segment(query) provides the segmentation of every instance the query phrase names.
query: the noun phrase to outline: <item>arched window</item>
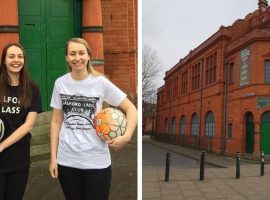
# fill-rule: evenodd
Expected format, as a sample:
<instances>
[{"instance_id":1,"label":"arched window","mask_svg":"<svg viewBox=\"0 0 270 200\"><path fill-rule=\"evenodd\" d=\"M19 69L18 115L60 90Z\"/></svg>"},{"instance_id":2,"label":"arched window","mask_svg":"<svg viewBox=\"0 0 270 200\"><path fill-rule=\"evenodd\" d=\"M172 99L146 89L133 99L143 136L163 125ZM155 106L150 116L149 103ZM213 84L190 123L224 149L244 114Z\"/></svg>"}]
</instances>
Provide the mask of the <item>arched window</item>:
<instances>
[{"instance_id":1,"label":"arched window","mask_svg":"<svg viewBox=\"0 0 270 200\"><path fill-rule=\"evenodd\" d=\"M249 112L246 117L246 122L253 122L254 120L253 114L250 112ZM267 111L266 114L265 116L267 116Z\"/></svg>"},{"instance_id":2,"label":"arched window","mask_svg":"<svg viewBox=\"0 0 270 200\"><path fill-rule=\"evenodd\" d=\"M182 116L180 123L180 133L181 135L185 135L186 124L186 120L185 116Z\"/></svg>"},{"instance_id":3,"label":"arched window","mask_svg":"<svg viewBox=\"0 0 270 200\"><path fill-rule=\"evenodd\" d=\"M214 116L212 112L211 111L207 113L206 118L205 131L205 135L209 137L213 137L214 133Z\"/></svg>"},{"instance_id":4,"label":"arched window","mask_svg":"<svg viewBox=\"0 0 270 200\"><path fill-rule=\"evenodd\" d=\"M168 134L168 129L169 131L168 127L169 129L168 124L169 126L168 119L169 118L165 118L165 122L164 131L165 134Z\"/></svg>"},{"instance_id":5,"label":"arched window","mask_svg":"<svg viewBox=\"0 0 270 200\"><path fill-rule=\"evenodd\" d=\"M265 123L269 123L270 121L270 111L268 111L264 113L261 118L261 122ZM247 121L249 121L253 120L253 115L249 117L247 117ZM251 117L252 117L252 118L252 119L250 119Z\"/></svg>"},{"instance_id":6,"label":"arched window","mask_svg":"<svg viewBox=\"0 0 270 200\"><path fill-rule=\"evenodd\" d=\"M176 119L174 116L172 119L172 127L171 132L172 134L176 134Z\"/></svg>"},{"instance_id":7,"label":"arched window","mask_svg":"<svg viewBox=\"0 0 270 200\"><path fill-rule=\"evenodd\" d=\"M192 123L191 132L192 136L197 136L198 134L198 117L196 113L194 113L192 117Z\"/></svg>"}]
</instances>

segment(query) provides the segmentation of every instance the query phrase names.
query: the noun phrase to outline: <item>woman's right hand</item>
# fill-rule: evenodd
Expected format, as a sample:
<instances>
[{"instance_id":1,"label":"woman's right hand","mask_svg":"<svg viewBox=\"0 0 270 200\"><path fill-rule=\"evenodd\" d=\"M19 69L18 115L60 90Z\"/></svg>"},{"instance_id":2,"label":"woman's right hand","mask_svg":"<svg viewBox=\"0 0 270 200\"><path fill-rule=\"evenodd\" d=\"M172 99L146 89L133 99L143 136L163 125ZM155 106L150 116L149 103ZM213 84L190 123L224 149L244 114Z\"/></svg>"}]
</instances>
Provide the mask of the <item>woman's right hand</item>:
<instances>
[{"instance_id":1,"label":"woman's right hand","mask_svg":"<svg viewBox=\"0 0 270 200\"><path fill-rule=\"evenodd\" d=\"M58 167L57 160L55 159L51 159L50 161L49 170L51 174L52 178L58 178Z\"/></svg>"}]
</instances>

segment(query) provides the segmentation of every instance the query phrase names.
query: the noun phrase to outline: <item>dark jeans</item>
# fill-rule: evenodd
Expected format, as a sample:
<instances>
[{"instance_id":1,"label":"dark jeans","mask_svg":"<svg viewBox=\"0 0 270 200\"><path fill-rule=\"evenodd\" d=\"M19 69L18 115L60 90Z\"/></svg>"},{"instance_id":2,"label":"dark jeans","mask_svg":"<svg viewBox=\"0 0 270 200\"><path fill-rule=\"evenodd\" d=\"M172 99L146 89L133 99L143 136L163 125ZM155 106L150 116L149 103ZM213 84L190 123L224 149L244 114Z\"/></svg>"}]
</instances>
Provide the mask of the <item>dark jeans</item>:
<instances>
[{"instance_id":1,"label":"dark jeans","mask_svg":"<svg viewBox=\"0 0 270 200\"><path fill-rule=\"evenodd\" d=\"M69 200L109 200L109 194L111 179L111 165L107 168L103 169L79 169L58 165L58 175L60 183L66 199Z\"/></svg>"},{"instance_id":2,"label":"dark jeans","mask_svg":"<svg viewBox=\"0 0 270 200\"><path fill-rule=\"evenodd\" d=\"M29 168L21 170L7 173L0 174L0 199L3 200L20 200L22 199L26 188L28 177L29 172Z\"/></svg>"}]
</instances>

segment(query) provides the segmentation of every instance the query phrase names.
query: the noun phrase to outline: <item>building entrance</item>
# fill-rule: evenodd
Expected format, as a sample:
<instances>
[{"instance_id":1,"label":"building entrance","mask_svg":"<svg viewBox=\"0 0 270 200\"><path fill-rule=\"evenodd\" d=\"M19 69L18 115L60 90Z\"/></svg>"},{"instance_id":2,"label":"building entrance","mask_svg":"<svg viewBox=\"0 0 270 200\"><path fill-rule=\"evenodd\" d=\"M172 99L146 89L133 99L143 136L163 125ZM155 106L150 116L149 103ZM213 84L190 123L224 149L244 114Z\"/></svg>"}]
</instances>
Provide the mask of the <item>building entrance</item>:
<instances>
[{"instance_id":1,"label":"building entrance","mask_svg":"<svg viewBox=\"0 0 270 200\"><path fill-rule=\"evenodd\" d=\"M261 118L260 135L260 149L262 152L263 150L265 154L270 154L270 122L270 112L268 111L264 113Z\"/></svg>"},{"instance_id":2,"label":"building entrance","mask_svg":"<svg viewBox=\"0 0 270 200\"><path fill-rule=\"evenodd\" d=\"M254 151L254 130L255 128L254 123L254 119L253 114L249 112L248 114L247 112L246 119L246 153L248 153L252 154Z\"/></svg>"},{"instance_id":3,"label":"building entrance","mask_svg":"<svg viewBox=\"0 0 270 200\"><path fill-rule=\"evenodd\" d=\"M60 76L66 73L67 69L65 59L65 43L71 38L78 35L77 28L78 30L78 23L80 26L81 17L79 13L81 9L78 1L72 0L18 0L19 8L20 43L25 47L29 68L32 79L39 84L41 92L43 110L48 110L55 79Z\"/></svg>"}]
</instances>

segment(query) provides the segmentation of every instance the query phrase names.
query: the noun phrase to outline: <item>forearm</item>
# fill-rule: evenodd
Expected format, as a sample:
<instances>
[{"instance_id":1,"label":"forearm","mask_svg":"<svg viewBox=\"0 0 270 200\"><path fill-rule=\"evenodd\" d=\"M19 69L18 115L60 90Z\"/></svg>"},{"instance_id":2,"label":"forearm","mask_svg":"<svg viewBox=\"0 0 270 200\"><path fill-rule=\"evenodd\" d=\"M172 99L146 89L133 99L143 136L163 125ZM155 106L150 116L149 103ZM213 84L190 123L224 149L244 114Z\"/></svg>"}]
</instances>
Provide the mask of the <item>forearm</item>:
<instances>
[{"instance_id":1,"label":"forearm","mask_svg":"<svg viewBox=\"0 0 270 200\"><path fill-rule=\"evenodd\" d=\"M22 125L17 129L8 137L0 143L0 148L2 151L12 145L17 142L21 139L28 133L30 132L33 127L32 125L24 123L23 125Z\"/></svg>"},{"instance_id":2,"label":"forearm","mask_svg":"<svg viewBox=\"0 0 270 200\"><path fill-rule=\"evenodd\" d=\"M127 143L131 141L132 137L133 134L137 124L137 111L134 105L127 99L125 99L120 105L119 107L123 109L125 111L127 120L127 124L125 132L123 136L114 138L114 139L107 141L107 144L112 148L116 150L123 148Z\"/></svg>"},{"instance_id":3,"label":"forearm","mask_svg":"<svg viewBox=\"0 0 270 200\"><path fill-rule=\"evenodd\" d=\"M56 159L58 146L59 140L59 136L60 132L61 124L57 122L51 122L50 136L51 150L51 159Z\"/></svg>"},{"instance_id":4,"label":"forearm","mask_svg":"<svg viewBox=\"0 0 270 200\"><path fill-rule=\"evenodd\" d=\"M21 139L28 133L30 132L33 127L37 117L37 113L35 112L29 112L26 119L24 124L23 124L19 127L8 137L0 143L0 152L1 152L5 149L12 145Z\"/></svg>"},{"instance_id":5,"label":"forearm","mask_svg":"<svg viewBox=\"0 0 270 200\"><path fill-rule=\"evenodd\" d=\"M129 141L131 140L132 136L137 125L137 120L138 116L137 115L137 111L134 105L132 104L126 111L127 124L125 133L124 135L128 140Z\"/></svg>"},{"instance_id":6,"label":"forearm","mask_svg":"<svg viewBox=\"0 0 270 200\"><path fill-rule=\"evenodd\" d=\"M52 113L51 126L50 131L50 135L51 153L51 160L56 160L57 156L57 152L59 140L59 136L61 127L63 120L63 115L62 110L58 109L53 109Z\"/></svg>"}]
</instances>

